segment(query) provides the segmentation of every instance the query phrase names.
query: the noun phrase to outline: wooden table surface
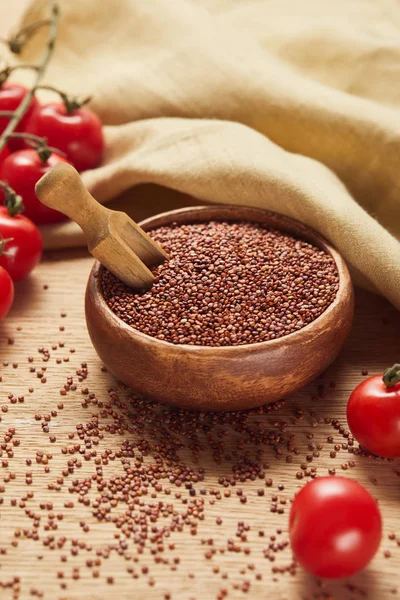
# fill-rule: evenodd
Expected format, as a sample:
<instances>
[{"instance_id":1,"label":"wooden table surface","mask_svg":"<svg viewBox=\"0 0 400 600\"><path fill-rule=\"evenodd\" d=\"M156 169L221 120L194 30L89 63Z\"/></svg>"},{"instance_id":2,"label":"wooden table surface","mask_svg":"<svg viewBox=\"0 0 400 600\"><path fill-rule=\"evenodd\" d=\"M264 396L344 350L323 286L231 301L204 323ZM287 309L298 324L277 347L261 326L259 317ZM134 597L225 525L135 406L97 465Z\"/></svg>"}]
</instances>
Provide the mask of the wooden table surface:
<instances>
[{"instance_id":1,"label":"wooden table surface","mask_svg":"<svg viewBox=\"0 0 400 600\"><path fill-rule=\"evenodd\" d=\"M249 415L218 417L186 414L133 399L102 367L86 332L83 301L85 286L92 259L82 250L48 254L32 276L17 286L15 305L8 319L0 324L0 445L0 598L89 599L143 599L210 600L224 597L286 600L319 598L384 600L397 597L400 566L400 461L387 461L354 455L342 446L347 441L328 421L336 418L346 428L345 409L350 390L363 379L362 369L377 374L399 358L400 314L384 300L357 289L355 322L350 339L338 360L320 379L288 399L278 409ZM293 567L290 549L287 544L290 499L311 476L298 479L296 474L314 468L320 476L335 468L337 474L356 478L378 499L385 524L382 545L367 571L350 579L335 583L320 581ZM134 190L139 218L145 213L149 195L160 197L159 204L164 208L165 198L156 188ZM179 469L191 469L199 481L192 484L194 492L164 478ZM0 5L0 22L4 31L25 2L14 0ZM162 463L166 470L159 481L152 479L152 465ZM126 477L126 454L139 484ZM236 485L224 487L224 479L239 473ZM87 378L79 382L82 361L87 363ZM122 480L126 486L116 502L113 498ZM193 436L197 435L201 448L193 451ZM330 454L335 443L341 445L334 458ZM77 387L60 394L66 383ZM95 501L104 493L100 509ZM315 453L311 463L305 458ZM332 434L334 444L326 442Z\"/></svg>"}]
</instances>

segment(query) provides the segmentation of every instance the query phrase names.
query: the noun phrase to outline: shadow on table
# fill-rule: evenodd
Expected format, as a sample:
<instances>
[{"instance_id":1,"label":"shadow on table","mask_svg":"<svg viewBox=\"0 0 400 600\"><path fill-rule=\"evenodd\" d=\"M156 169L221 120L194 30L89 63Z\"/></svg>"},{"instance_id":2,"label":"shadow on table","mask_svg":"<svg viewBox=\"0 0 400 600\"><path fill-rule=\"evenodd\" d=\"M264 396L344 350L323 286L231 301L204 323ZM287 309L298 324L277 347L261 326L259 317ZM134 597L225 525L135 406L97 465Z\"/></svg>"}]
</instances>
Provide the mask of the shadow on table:
<instances>
[{"instance_id":1,"label":"shadow on table","mask_svg":"<svg viewBox=\"0 0 400 600\"><path fill-rule=\"evenodd\" d=\"M367 568L357 575L337 581L317 579L304 571L299 572L299 580L301 592L301 600L321 600L327 598L334 600L354 600L355 597L364 598L368 597L369 600L382 600L378 587L378 573Z\"/></svg>"}]
</instances>

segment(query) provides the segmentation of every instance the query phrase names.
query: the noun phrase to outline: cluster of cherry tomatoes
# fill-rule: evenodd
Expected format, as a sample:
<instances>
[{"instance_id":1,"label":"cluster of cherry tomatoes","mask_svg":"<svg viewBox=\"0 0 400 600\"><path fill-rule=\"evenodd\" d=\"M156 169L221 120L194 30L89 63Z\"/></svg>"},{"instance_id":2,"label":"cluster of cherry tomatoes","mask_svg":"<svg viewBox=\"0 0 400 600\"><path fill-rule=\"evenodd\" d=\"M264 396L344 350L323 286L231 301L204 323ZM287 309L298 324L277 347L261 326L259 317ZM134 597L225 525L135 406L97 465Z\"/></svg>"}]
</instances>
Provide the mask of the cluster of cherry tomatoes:
<instances>
[{"instance_id":1,"label":"cluster of cherry tomatoes","mask_svg":"<svg viewBox=\"0 0 400 600\"><path fill-rule=\"evenodd\" d=\"M6 146L0 154L0 180L5 184L0 193L0 320L6 315L12 304L14 296L14 282L28 275L40 260L42 249L42 240L37 226L60 222L66 219L64 215L41 204L35 194L35 184L48 170L58 162L69 162L79 171L95 168L100 164L103 155L104 145L102 123L93 112L62 95L66 101L42 105L34 96L15 133L31 135L46 139L46 146L52 150L44 154L29 146L23 138L10 138ZM28 90L23 86L5 81L0 87L0 111L14 112L26 96ZM0 117L0 134L4 131L9 121L8 117ZM18 214L23 206L23 214Z\"/></svg>"}]
</instances>

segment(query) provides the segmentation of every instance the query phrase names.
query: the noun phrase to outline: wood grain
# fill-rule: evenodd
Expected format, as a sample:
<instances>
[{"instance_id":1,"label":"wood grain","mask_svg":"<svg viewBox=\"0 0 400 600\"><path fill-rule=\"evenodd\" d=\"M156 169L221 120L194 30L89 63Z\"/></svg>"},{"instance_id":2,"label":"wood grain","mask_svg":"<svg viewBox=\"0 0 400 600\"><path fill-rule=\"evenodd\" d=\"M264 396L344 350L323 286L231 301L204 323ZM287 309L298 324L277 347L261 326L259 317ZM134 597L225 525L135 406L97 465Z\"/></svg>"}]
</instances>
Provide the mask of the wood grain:
<instances>
[{"instance_id":1,"label":"wood grain","mask_svg":"<svg viewBox=\"0 0 400 600\"><path fill-rule=\"evenodd\" d=\"M0 461L0 498L0 546L7 554L0 554L0 581L2 586L16 578L14 598L33 599L31 592L35 588L48 600L162 599L168 591L174 600L208 600L216 598L221 588L227 588L231 599L243 598L289 600L317 598L388 600L399 595L400 548L387 535L393 531L399 537L400 461L384 461L352 456L342 449L330 459L331 444L326 443L327 436L333 435L336 444L345 441L323 418L330 416L345 424L346 401L351 390L362 378L361 369L376 373L399 359L400 315L384 300L357 289L355 320L351 335L341 355L324 376L287 400L286 404L272 415L250 417L260 422L262 429L276 431L275 422L287 422L286 438L294 434L299 452L290 464L277 457L272 446L256 446L231 426L215 425L212 432L214 442L224 440L227 451L243 446L238 454L271 464L265 475L274 482L268 488L261 480L239 483L248 501L242 505L233 487L231 497L213 501L211 489L221 489L218 478L232 473L232 460L215 465L211 452L205 449L196 465L185 441L181 457L188 465L205 468L205 481L195 487L206 488L204 520L199 522L197 535L191 535L188 527L170 537L176 550L165 550L166 564L155 564L148 548L139 556L133 543L131 564L113 551L108 559L101 559L100 577L96 579L85 561L97 559L95 551L115 542L118 531L112 523L100 522L92 515L92 509L78 502L76 496L68 491L73 480L92 476L95 471L93 461L82 460L82 467L66 477L59 491L49 489L57 480L69 460L60 449L76 441L76 424L89 422L93 413L100 412L97 406L83 407L80 387L87 385L100 401L108 402L107 388L116 384L112 377L101 371L101 364L91 345L85 326L83 301L86 282L93 260L83 251L68 251L49 254L32 277L18 285L15 306L9 318L0 324L1 405L8 407L8 412L0 411L0 441L12 426L20 442L4 467ZM352 591L347 582L332 583L315 581L300 570L294 575L272 573L272 567L288 565L292 559L288 547L277 554L273 564L263 556L273 534L278 541L287 539L288 502L306 480L296 480L296 473L311 452L307 445L313 442L323 444L323 448L311 463L321 475L334 466L338 473L356 478L378 498L384 519L384 536L381 548L368 570L351 580L357 587ZM155 211L186 204L188 200L150 185L134 191L137 221ZM89 378L64 397L59 392L69 376L74 376L82 361L88 361ZM14 21L26 0L0 3L1 33ZM171 485L171 495L158 494L157 500L145 498L145 505L164 499L175 504L178 516L185 511L188 490L180 488L181 500L174 498L175 487ZM227 539L236 540L238 521L249 525L248 542L240 542L242 552L227 552ZM105 430L97 451L116 450L126 437ZM32 520L26 512L26 507L41 516L38 542L27 539L23 531L32 529ZM59 529L46 531L49 510L40 508L40 504L53 502L53 513L64 513L64 520L55 522ZM64 549L52 550L42 543L48 535L66 539ZM59 412L49 423L49 433L45 433L34 414L49 415L52 410ZM45 384L30 371L29 354L34 357L33 367L47 366ZM273 494L286 503L283 515L269 512ZM123 472L120 459L104 467L106 477ZM92 544L92 551L78 549L76 557L70 553L74 539ZM218 553L210 560L203 556L208 546L201 541L211 538ZM36 462L37 451L51 454L48 474L45 465ZM25 508L18 506L19 500L29 489L34 495ZM0 600L13 598L13 589L0 586ZM36 350L40 347L49 348L51 356L46 364ZM10 403L8 393L24 398L24 402ZM304 418L294 424L294 412L303 409ZM353 459L356 467L342 471L341 465ZM127 570L132 564L140 576L135 580ZM151 446L157 443L157 435L146 433ZM252 583L247 594L241 588L245 579ZM79 521L87 522L91 531L84 533ZM32 472L32 484L25 484L25 475ZM78 581L73 579L73 568L80 568ZM326 385L323 397L319 394L318 385ZM58 365L55 361L58 357L70 359ZM98 494L94 486L90 493L91 500ZM64 348L50 349L60 342L65 343ZM160 412L160 426L168 414ZM107 576L116 578L113 584L107 584ZM56 409L60 401L64 401L64 410ZM133 433L128 435L132 441L141 435ZM251 554L244 555L245 546L251 547ZM175 555L181 558L173 571ZM57 575L62 569L66 573L63 580ZM258 496L257 491L262 486L265 496ZM223 518L222 525L215 525L218 516ZM154 461L153 450L145 460ZM61 554L67 555L67 562L60 562ZM155 586L148 585L152 575L155 579ZM102 424L107 426L108 417L102 417ZM8 460L3 449L0 460ZM64 507L73 500L74 509ZM49 439L50 434L57 437L53 444ZM383 557L386 550L392 554L390 558ZM149 568L148 574L141 573L144 566ZM328 384L336 381L335 389Z\"/></svg>"},{"instance_id":2,"label":"wood grain","mask_svg":"<svg viewBox=\"0 0 400 600\"><path fill-rule=\"evenodd\" d=\"M69 251L50 254L30 279L18 285L16 303L11 315L0 327L0 355L10 364L1 367L1 406L8 406L8 413L1 412L0 434L2 439L10 427L15 427L20 445L13 448L14 455L0 471L0 484L5 486L0 507L1 538L0 547L6 547L7 555L0 555L0 581L4 583L20 576L21 598L30 598L30 589L36 586L48 599L113 598L162 598L167 591L176 599L214 599L221 588L227 587L231 598L242 598L246 595L232 586L251 580L251 598L308 598L322 589L300 570L295 576L272 574L272 567L289 565L291 558L288 548L278 554L274 564L265 559L263 553L278 528L284 530L277 540L287 540L288 503L283 515L269 512L273 494L287 502L306 480L296 480L296 474L310 452L306 445L321 442L324 447L312 463L321 475L334 466L338 473L356 478L378 498L384 518L384 537L381 548L367 572L351 579L374 600L392 598L391 590L397 585L400 562L400 548L387 538L390 531L400 535L399 501L400 491L400 461L383 461L353 456L341 449L335 459L330 458L331 445L325 442L330 434L339 445L343 440L328 423L314 424L326 417L338 418L345 426L345 405L350 391L362 378L361 371L364 367L371 373L380 372L398 357L400 316L386 301L358 290L354 325L351 336L339 358L323 377L288 399L286 405L271 415L256 416L263 430L277 431L274 422L288 422L285 439L294 434L299 452L290 464L285 462L286 450L279 459L271 446L262 447L262 459L257 453L260 447L248 442L248 436L236 432L233 427L216 426L212 436L222 435L228 452L243 443L240 455L271 464L265 475L274 481L270 489L259 480L240 483L248 503L242 504L232 488L232 496L209 505L211 488L222 489L217 479L230 473L237 459L216 465L208 449L201 453L199 466L194 462L187 447L190 442L180 435L184 447L182 457L189 466L205 468L205 481L194 486L206 488L204 521L199 522L197 536L191 536L189 529L170 537L177 549L164 554L168 561L179 555L181 561L176 571L171 571L171 565L155 564L147 548L134 568L149 567L149 574L135 579L127 572L128 562L114 554L102 561L100 579L93 579L92 570L85 566L86 560L96 558L95 551L114 541L115 526L110 523L99 523L91 509L80 504L68 489L74 479L88 477L96 473L93 461L84 461L77 473L65 478L60 491L49 490L47 486L55 482L67 465L68 458L60 450L72 443L67 434L76 433L76 424L89 422L97 407L83 408L80 387L87 386L102 403L108 400L107 388L116 384L112 377L101 371L101 364L90 343L85 325L83 301L84 291L92 260L83 252ZM14 535L33 526L24 509L10 504L13 498L19 499L29 489L36 495L26 505L43 517L38 531L42 541L36 542ZM228 538L234 539L239 520L250 526L248 537L251 554L218 551L226 547ZM74 376L82 361L88 361L89 378L63 398L59 392L69 376ZM54 532L45 532L47 510L39 510L42 502L53 502L55 514L62 512L64 517ZM336 584L324 583L322 590L341 600L360 597L347 589L345 583ZM104 438L96 449L99 454L105 448L117 450L126 437L104 432ZM43 547L43 540L49 533L67 538L64 552ZM93 552L80 551L78 556L70 556L71 542L75 538L92 544ZM35 373L29 373L28 355L34 356L33 367L47 366L46 383L41 383ZM204 557L206 549L201 540L213 537L218 553L211 561ZM52 454L49 474L35 459L37 450ZM157 500L173 501L179 514L185 506L173 497L175 489L171 484L172 496L158 495ZM59 413L51 419L49 433L43 433L42 420L52 409ZM40 347L48 348L52 357L46 364L36 350ZM10 404L8 393L25 397L24 403ZM305 418L294 426L294 412L301 407ZM108 474L121 472L120 460L108 467ZM59 570L65 570L66 591L60 588ZM357 465L342 472L341 465L353 459ZM80 581L72 580L73 567L80 567ZM1 599L11 599L11 591L0 589ZM32 485L25 485L26 472L32 472ZM152 447L157 444L157 437L145 435ZM90 532L83 533L79 521L89 524ZM326 383L324 398L318 394L318 386ZM107 576L115 576L114 585L106 585ZM189 498L188 490L179 488L183 498ZM157 583L152 588L147 582L152 575ZM75 508L67 509L64 504L74 500ZM60 563L60 554L67 555L68 563ZM60 341L65 344L64 348L50 349ZM57 366L56 357L70 359ZM15 473L15 479L5 482L8 473ZM223 524L216 528L215 519L223 517ZM259 497L256 490L265 488L265 496ZM393 553L390 559L383 556L385 549ZM64 401L64 410L56 409L59 401ZM52 444L48 437L54 434L58 440ZM133 440L144 436L131 434L127 437ZM97 489L91 489L90 498L97 496ZM265 530L265 538L257 536L260 529ZM220 568L220 574L213 574L214 565ZM154 461L154 449L146 460ZM35 414L43 415L41 421L35 421ZM26 458L32 459L32 466L25 465ZM328 386L331 381L337 382L335 389ZM160 423L168 413L160 412ZM262 581L255 580L257 572L261 574ZM135 557L135 544L129 544ZM7 338L15 338L12 346ZM277 490L280 483L286 488ZM246 569L253 563L254 570Z\"/></svg>"}]
</instances>

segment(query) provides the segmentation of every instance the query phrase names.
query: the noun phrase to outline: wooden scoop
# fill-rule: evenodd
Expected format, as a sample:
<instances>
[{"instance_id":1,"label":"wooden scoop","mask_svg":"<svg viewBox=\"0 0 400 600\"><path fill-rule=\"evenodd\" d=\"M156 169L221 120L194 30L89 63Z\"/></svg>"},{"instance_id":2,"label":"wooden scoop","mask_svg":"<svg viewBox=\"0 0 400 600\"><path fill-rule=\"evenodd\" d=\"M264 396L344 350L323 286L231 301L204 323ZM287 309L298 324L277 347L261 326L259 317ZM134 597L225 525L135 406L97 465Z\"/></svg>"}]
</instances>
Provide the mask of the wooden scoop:
<instances>
[{"instance_id":1,"label":"wooden scoop","mask_svg":"<svg viewBox=\"0 0 400 600\"><path fill-rule=\"evenodd\" d=\"M66 163L58 163L36 183L36 194L40 201L47 206L63 213L76 222L81 228L86 236L89 252L103 264L106 268L127 285L138 291L149 289L154 281L154 277L149 268L157 266L169 258L161 247L156 243L125 213L108 209L97 202L86 189L78 172L70 165Z\"/></svg>"}]
</instances>

